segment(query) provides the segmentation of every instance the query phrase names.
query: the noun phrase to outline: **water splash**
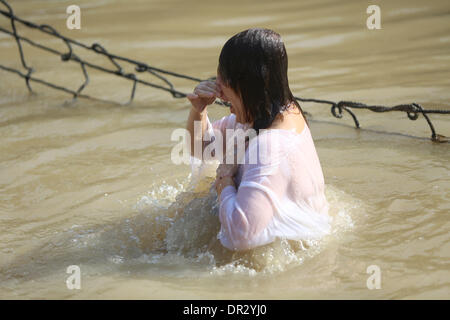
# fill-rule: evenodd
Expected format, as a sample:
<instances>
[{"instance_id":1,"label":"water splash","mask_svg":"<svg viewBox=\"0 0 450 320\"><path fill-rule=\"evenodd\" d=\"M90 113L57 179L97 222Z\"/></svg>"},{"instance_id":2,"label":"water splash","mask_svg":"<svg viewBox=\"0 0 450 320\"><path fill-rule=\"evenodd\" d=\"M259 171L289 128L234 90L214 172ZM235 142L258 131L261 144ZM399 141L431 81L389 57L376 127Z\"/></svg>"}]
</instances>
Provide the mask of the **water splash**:
<instances>
[{"instance_id":1,"label":"water splash","mask_svg":"<svg viewBox=\"0 0 450 320\"><path fill-rule=\"evenodd\" d=\"M350 196L332 186L327 186L327 198L330 204L330 214L334 216L334 223L331 236L326 239L319 241L303 241L279 240L265 246L246 251L234 252L223 247L217 237L220 230L220 222L217 214L219 207L217 195L213 189L209 190L213 179L206 179L201 186L196 186L181 184L177 186L161 185L139 200L136 206L138 214L121 222L109 236L111 241L120 243L118 254L122 257L148 264L189 263L202 266L204 271L212 275L237 274L245 274L251 276L278 273L302 264L305 260L319 254L322 246L331 239L336 239L339 235L353 227L352 213L360 209L361 204Z\"/></svg>"},{"instance_id":2,"label":"water splash","mask_svg":"<svg viewBox=\"0 0 450 320\"><path fill-rule=\"evenodd\" d=\"M83 226L75 225L53 238L37 250L32 257L25 255L21 261L17 260L9 269L8 278L29 277L29 270L33 269L33 278L47 274L51 268L62 270L68 265L75 263L93 267L95 274L122 270L135 273L158 269L158 274L168 274L172 276L191 276L198 277L209 276L240 275L252 277L262 275L280 273L302 265L305 261L319 255L329 241L339 241L340 236L353 227L353 215L361 210L360 202L331 185L327 185L326 195L330 205L330 214L335 216L332 234L319 241L302 241L278 240L270 244L250 250L235 252L224 248L217 237L220 230L220 222L217 214L219 207L216 191L210 188L213 179L204 179L201 184L193 186L185 181L171 185L164 183L157 186L139 199L134 207L134 211L121 220L93 226ZM33 261L33 263L24 264L23 261ZM97 268L99 264L103 265L101 271Z\"/></svg>"}]
</instances>

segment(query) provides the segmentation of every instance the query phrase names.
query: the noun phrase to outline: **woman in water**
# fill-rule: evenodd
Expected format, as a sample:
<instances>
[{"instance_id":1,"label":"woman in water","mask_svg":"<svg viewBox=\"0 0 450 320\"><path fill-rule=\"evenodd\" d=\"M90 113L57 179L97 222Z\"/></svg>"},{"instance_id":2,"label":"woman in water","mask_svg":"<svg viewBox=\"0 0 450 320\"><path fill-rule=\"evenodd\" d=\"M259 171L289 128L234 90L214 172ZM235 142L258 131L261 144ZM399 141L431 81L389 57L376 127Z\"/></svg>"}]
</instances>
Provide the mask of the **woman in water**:
<instances>
[{"instance_id":1,"label":"woman in water","mask_svg":"<svg viewBox=\"0 0 450 320\"><path fill-rule=\"evenodd\" d=\"M324 193L324 177L308 125L301 108L290 90L287 77L288 61L285 47L279 34L271 30L259 28L252 28L236 34L226 42L220 54L216 81L203 81L187 97L192 105L187 125L191 138L191 146L194 146L194 121L200 121L203 136L213 136L215 132L226 136L226 129L245 128L253 128L257 135L248 144L245 154L247 160L252 152L263 149L268 151L254 163L235 164L221 163L218 168L215 185L220 202L219 217L221 224L219 238L222 245L231 250L245 250L270 243L277 239L302 240L317 239L330 232L329 206ZM217 97L231 104L231 114L211 124L207 115L207 105L212 104Z\"/></svg>"}]
</instances>

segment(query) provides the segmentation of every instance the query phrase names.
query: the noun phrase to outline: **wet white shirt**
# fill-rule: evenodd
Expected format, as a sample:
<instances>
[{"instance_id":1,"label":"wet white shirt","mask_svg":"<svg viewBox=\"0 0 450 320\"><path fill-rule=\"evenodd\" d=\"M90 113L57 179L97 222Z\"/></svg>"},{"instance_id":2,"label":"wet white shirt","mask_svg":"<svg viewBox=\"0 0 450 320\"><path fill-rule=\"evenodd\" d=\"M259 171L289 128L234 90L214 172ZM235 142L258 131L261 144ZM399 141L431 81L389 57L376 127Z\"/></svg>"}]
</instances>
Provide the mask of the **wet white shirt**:
<instances>
[{"instance_id":1,"label":"wet white shirt","mask_svg":"<svg viewBox=\"0 0 450 320\"><path fill-rule=\"evenodd\" d=\"M259 135L251 140L245 152L245 163L240 165L235 179L236 187L228 186L223 189L220 198L219 218L221 223L221 229L218 236L222 244L232 250L245 250L270 243L276 239L307 240L318 239L330 232L330 225L331 219L328 214L329 206L324 193L324 179L322 170L309 128L306 124L301 134L294 131L282 129L261 130ZM208 118L208 135L214 135L214 130L218 130L226 137L226 129L244 128L248 127L236 122L235 115L231 114L211 124ZM252 155L258 154L256 161L250 161Z\"/></svg>"}]
</instances>

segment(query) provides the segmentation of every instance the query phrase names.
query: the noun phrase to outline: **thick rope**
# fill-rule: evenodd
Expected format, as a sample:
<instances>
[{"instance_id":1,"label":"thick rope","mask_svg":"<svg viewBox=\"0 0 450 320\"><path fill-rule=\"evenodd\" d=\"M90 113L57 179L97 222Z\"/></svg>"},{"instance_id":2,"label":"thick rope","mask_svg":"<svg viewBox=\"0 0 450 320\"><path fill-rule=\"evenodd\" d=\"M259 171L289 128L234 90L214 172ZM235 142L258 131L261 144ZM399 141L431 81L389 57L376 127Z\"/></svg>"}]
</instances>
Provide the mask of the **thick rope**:
<instances>
[{"instance_id":1,"label":"thick rope","mask_svg":"<svg viewBox=\"0 0 450 320\"><path fill-rule=\"evenodd\" d=\"M14 37L19 53L22 66L25 72L0 64L0 69L16 74L24 79L29 92L34 93L29 82L36 82L72 95L74 100L82 98L117 104L124 104L113 101L100 99L81 93L89 83L89 74L86 67L98 70L102 72L113 74L122 78L132 81L131 91L129 100L125 104L131 103L135 96L137 84L151 87L169 92L175 98L186 98L186 93L176 90L173 84L166 77L170 76L198 82L204 81L198 78L176 73L151 66L143 62L112 54L99 44L95 43L90 46L59 34L53 27L44 24L40 25L17 17L8 3L4 0L0 0L7 10L0 10L0 14L9 19L11 24L11 31L0 26L0 31ZM59 56L63 62L72 61L79 63L85 80L76 91L32 76L34 69L27 64L22 46L22 42ZM331 114L337 118L343 118L343 110L350 114L355 124L356 128L360 128L360 124L352 109L365 109L375 112L385 112L396 111L405 112L410 120L416 120L422 113L431 131L431 140L435 142L449 142L447 137L437 134L428 114L450 114L450 110L434 109L435 110L425 109L417 103L403 104L390 107L374 105L367 105L359 102L343 101L336 102L327 100L296 97L297 101L331 105ZM62 52L38 43L18 34L16 26L16 21L27 27L38 30L54 37L61 39L67 48L67 52ZM109 69L82 59L74 53L73 46L92 51L109 59L114 68ZM147 72L164 83L163 85L139 79L137 73ZM124 73L121 63L127 63L134 66L135 73ZM216 104L230 106L225 102L215 101Z\"/></svg>"}]
</instances>

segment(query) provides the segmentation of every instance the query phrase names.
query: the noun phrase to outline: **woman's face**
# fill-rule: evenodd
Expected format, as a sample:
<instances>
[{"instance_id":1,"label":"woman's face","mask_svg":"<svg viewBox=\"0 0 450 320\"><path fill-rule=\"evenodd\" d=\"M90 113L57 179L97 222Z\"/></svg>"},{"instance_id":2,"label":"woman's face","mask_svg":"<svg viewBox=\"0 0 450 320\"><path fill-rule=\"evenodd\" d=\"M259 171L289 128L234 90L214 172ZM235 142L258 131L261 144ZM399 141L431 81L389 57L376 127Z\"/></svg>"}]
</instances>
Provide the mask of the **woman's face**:
<instances>
[{"instance_id":1,"label":"woman's face","mask_svg":"<svg viewBox=\"0 0 450 320\"><path fill-rule=\"evenodd\" d=\"M225 85L221 78L219 73L217 73L216 84L221 94L219 98L227 102L231 103L230 112L236 115L236 121L243 124L245 123L245 114L243 105L241 97L234 90L229 87Z\"/></svg>"}]
</instances>

